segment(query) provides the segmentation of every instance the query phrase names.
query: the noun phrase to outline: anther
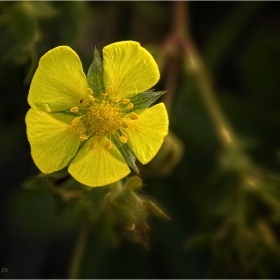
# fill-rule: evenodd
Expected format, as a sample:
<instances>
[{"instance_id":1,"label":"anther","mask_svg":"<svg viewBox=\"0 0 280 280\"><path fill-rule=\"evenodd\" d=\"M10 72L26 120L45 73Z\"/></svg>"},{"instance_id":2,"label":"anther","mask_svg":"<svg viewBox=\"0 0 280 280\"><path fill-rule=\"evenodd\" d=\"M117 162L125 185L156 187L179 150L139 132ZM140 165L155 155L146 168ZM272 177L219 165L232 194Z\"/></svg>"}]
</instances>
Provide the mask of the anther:
<instances>
[{"instance_id":1,"label":"anther","mask_svg":"<svg viewBox=\"0 0 280 280\"><path fill-rule=\"evenodd\" d=\"M122 104L128 104L130 101L130 99L123 99L122 102Z\"/></svg>"},{"instance_id":2,"label":"anther","mask_svg":"<svg viewBox=\"0 0 280 280\"><path fill-rule=\"evenodd\" d=\"M70 129L74 129L76 126L76 124L72 124L69 128Z\"/></svg>"},{"instance_id":3,"label":"anther","mask_svg":"<svg viewBox=\"0 0 280 280\"><path fill-rule=\"evenodd\" d=\"M113 88L114 87L110 86L108 88L108 93L112 93L113 92Z\"/></svg>"},{"instance_id":4,"label":"anther","mask_svg":"<svg viewBox=\"0 0 280 280\"><path fill-rule=\"evenodd\" d=\"M91 100L92 102L96 99L91 95L89 95L90 102Z\"/></svg>"},{"instance_id":5,"label":"anther","mask_svg":"<svg viewBox=\"0 0 280 280\"><path fill-rule=\"evenodd\" d=\"M79 137L81 141L89 139L87 138L89 137L85 134L81 134Z\"/></svg>"},{"instance_id":6,"label":"anther","mask_svg":"<svg viewBox=\"0 0 280 280\"><path fill-rule=\"evenodd\" d=\"M111 100L116 103L119 101L119 97L115 97Z\"/></svg>"},{"instance_id":7,"label":"anther","mask_svg":"<svg viewBox=\"0 0 280 280\"><path fill-rule=\"evenodd\" d=\"M127 138L123 135L121 136L119 136L119 140L124 144L127 143Z\"/></svg>"},{"instance_id":8,"label":"anther","mask_svg":"<svg viewBox=\"0 0 280 280\"><path fill-rule=\"evenodd\" d=\"M108 150L112 148L112 144L113 145L111 141L108 141L106 145L106 147Z\"/></svg>"},{"instance_id":9,"label":"anther","mask_svg":"<svg viewBox=\"0 0 280 280\"><path fill-rule=\"evenodd\" d=\"M104 90L102 90L102 94L103 96L107 96L107 92Z\"/></svg>"},{"instance_id":10,"label":"anther","mask_svg":"<svg viewBox=\"0 0 280 280\"><path fill-rule=\"evenodd\" d=\"M133 120L137 120L138 119L138 115L132 112L131 114L130 112L130 118Z\"/></svg>"},{"instance_id":11,"label":"anther","mask_svg":"<svg viewBox=\"0 0 280 280\"><path fill-rule=\"evenodd\" d=\"M71 123L72 125L76 125L80 120L80 117L76 117Z\"/></svg>"},{"instance_id":12,"label":"anther","mask_svg":"<svg viewBox=\"0 0 280 280\"><path fill-rule=\"evenodd\" d=\"M89 95L93 95L93 93L92 89L88 88L87 89L87 94Z\"/></svg>"},{"instance_id":13,"label":"anther","mask_svg":"<svg viewBox=\"0 0 280 280\"><path fill-rule=\"evenodd\" d=\"M127 124L124 122L122 122L121 125L123 128L128 128Z\"/></svg>"},{"instance_id":14,"label":"anther","mask_svg":"<svg viewBox=\"0 0 280 280\"><path fill-rule=\"evenodd\" d=\"M80 126L77 130L78 135L79 134L82 134L83 132L83 128L81 127Z\"/></svg>"},{"instance_id":15,"label":"anther","mask_svg":"<svg viewBox=\"0 0 280 280\"><path fill-rule=\"evenodd\" d=\"M128 137L126 133L123 133L122 136L123 136L127 139L125 140L128 140Z\"/></svg>"},{"instance_id":16,"label":"anther","mask_svg":"<svg viewBox=\"0 0 280 280\"><path fill-rule=\"evenodd\" d=\"M131 103L130 102L127 106L127 110L128 108L129 110L133 108L135 106Z\"/></svg>"},{"instance_id":17,"label":"anther","mask_svg":"<svg viewBox=\"0 0 280 280\"><path fill-rule=\"evenodd\" d=\"M70 109L70 112L75 113L79 112L79 108L78 107L74 107Z\"/></svg>"}]
</instances>

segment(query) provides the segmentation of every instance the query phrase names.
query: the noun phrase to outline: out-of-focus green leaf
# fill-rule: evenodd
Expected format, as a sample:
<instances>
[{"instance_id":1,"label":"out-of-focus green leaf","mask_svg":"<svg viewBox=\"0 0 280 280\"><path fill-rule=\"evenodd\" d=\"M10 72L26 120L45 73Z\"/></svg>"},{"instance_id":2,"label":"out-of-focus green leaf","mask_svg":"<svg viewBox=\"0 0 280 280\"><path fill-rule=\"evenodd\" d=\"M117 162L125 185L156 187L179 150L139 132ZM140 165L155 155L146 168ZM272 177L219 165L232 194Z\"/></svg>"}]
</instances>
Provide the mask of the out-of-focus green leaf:
<instances>
[{"instance_id":1,"label":"out-of-focus green leaf","mask_svg":"<svg viewBox=\"0 0 280 280\"><path fill-rule=\"evenodd\" d=\"M32 236L50 237L74 228L82 222L81 215L81 211L82 209L78 203L69 202L59 214L55 215L55 202L50 194L43 192L32 192L24 190L17 190L10 199L8 204L10 217L14 227L24 234Z\"/></svg>"},{"instance_id":2,"label":"out-of-focus green leaf","mask_svg":"<svg viewBox=\"0 0 280 280\"><path fill-rule=\"evenodd\" d=\"M24 5L17 5L15 9L13 10L11 15L10 18L9 26L16 37L19 41L19 42L22 47L27 47L34 43L37 40L38 32L37 24L34 17L32 17L24 7Z\"/></svg>"},{"instance_id":3,"label":"out-of-focus green leaf","mask_svg":"<svg viewBox=\"0 0 280 280\"><path fill-rule=\"evenodd\" d=\"M59 13L53 6L51 2L41 1L27 1L23 2L23 7L26 11L28 13L32 16L36 18L51 18L55 16L59 15Z\"/></svg>"}]
</instances>

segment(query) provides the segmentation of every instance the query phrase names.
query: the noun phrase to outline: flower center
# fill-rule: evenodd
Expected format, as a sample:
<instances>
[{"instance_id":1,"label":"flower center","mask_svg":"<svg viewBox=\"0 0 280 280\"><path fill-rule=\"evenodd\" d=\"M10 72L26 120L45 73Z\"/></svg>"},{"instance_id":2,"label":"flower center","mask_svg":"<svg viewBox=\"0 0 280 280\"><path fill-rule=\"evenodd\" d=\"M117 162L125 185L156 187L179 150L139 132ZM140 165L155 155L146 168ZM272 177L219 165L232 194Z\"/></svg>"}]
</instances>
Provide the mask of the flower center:
<instances>
[{"instance_id":1,"label":"flower center","mask_svg":"<svg viewBox=\"0 0 280 280\"><path fill-rule=\"evenodd\" d=\"M89 98L89 102L83 99L79 103L85 105L85 107L74 107L70 109L70 113L79 113L81 111L86 110L86 114L83 114L73 119L69 128L70 129L75 129L79 135L81 141L87 140L92 136L100 136L101 142L103 136L110 138L106 145L107 149L110 149L113 145L111 141L111 134L117 134L120 141L124 144L126 144L128 140L127 134L122 130L128 128L128 124L124 121L129 115L123 111L132 109L134 106L129 99L124 99L120 101L118 97L113 98L112 100L108 99L107 93L106 91L102 91L104 98L102 101L98 100L93 97L93 91L88 87L87 92ZM130 112L129 116L131 120L137 120L138 116L134 112ZM109 87L109 92L113 90L112 87ZM92 149L92 145L90 145L90 149Z\"/></svg>"},{"instance_id":2,"label":"flower center","mask_svg":"<svg viewBox=\"0 0 280 280\"><path fill-rule=\"evenodd\" d=\"M109 101L104 100L99 103L94 103L90 106L88 111L83 120L87 129L90 134L94 133L94 134L102 136L107 136L115 133L120 126L122 121L122 115L119 108L117 104L114 104Z\"/></svg>"}]
</instances>

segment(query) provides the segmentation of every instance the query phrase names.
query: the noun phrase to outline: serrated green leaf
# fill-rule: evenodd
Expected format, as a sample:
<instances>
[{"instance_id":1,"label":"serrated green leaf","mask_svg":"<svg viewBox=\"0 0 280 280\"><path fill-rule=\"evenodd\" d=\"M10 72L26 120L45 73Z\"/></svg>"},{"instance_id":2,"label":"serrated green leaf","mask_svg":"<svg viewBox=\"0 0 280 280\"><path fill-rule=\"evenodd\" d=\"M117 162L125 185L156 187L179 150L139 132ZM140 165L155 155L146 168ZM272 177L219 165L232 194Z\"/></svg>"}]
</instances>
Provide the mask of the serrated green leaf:
<instances>
[{"instance_id":1,"label":"serrated green leaf","mask_svg":"<svg viewBox=\"0 0 280 280\"><path fill-rule=\"evenodd\" d=\"M94 97L97 98L101 96L101 93L103 89L104 91L103 76L103 64L98 52L96 48L94 51L94 55L93 60L88 70L87 76L87 80L90 88L92 89L94 93Z\"/></svg>"},{"instance_id":2,"label":"serrated green leaf","mask_svg":"<svg viewBox=\"0 0 280 280\"><path fill-rule=\"evenodd\" d=\"M127 144L123 144L119 139L116 134L112 136L112 141L117 148L120 152L125 160L128 166L134 170L135 172L139 174L139 171L135 163L136 159L136 157L133 152L129 147Z\"/></svg>"},{"instance_id":3,"label":"serrated green leaf","mask_svg":"<svg viewBox=\"0 0 280 280\"><path fill-rule=\"evenodd\" d=\"M137 95L130 98L130 102L134 105L133 109L129 110L126 110L126 113L133 111L150 107L154 102L164 94L168 91L158 91L156 92L152 90L151 90L144 92L140 93Z\"/></svg>"}]
</instances>

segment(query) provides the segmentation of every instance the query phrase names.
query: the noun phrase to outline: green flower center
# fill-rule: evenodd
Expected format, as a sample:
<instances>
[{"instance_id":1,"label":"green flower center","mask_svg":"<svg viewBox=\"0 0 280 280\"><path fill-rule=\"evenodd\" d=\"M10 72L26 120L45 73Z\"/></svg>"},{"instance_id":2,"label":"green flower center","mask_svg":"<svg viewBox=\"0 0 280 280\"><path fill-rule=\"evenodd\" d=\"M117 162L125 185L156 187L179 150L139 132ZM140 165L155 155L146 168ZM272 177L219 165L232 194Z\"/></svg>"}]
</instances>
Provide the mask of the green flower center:
<instances>
[{"instance_id":1,"label":"green flower center","mask_svg":"<svg viewBox=\"0 0 280 280\"><path fill-rule=\"evenodd\" d=\"M88 112L83 119L86 128L89 134L93 134L101 136L107 136L111 134L115 134L117 129L121 126L122 120L122 115L119 108L117 104L112 103L104 100L99 103L95 102L89 108Z\"/></svg>"}]
</instances>

